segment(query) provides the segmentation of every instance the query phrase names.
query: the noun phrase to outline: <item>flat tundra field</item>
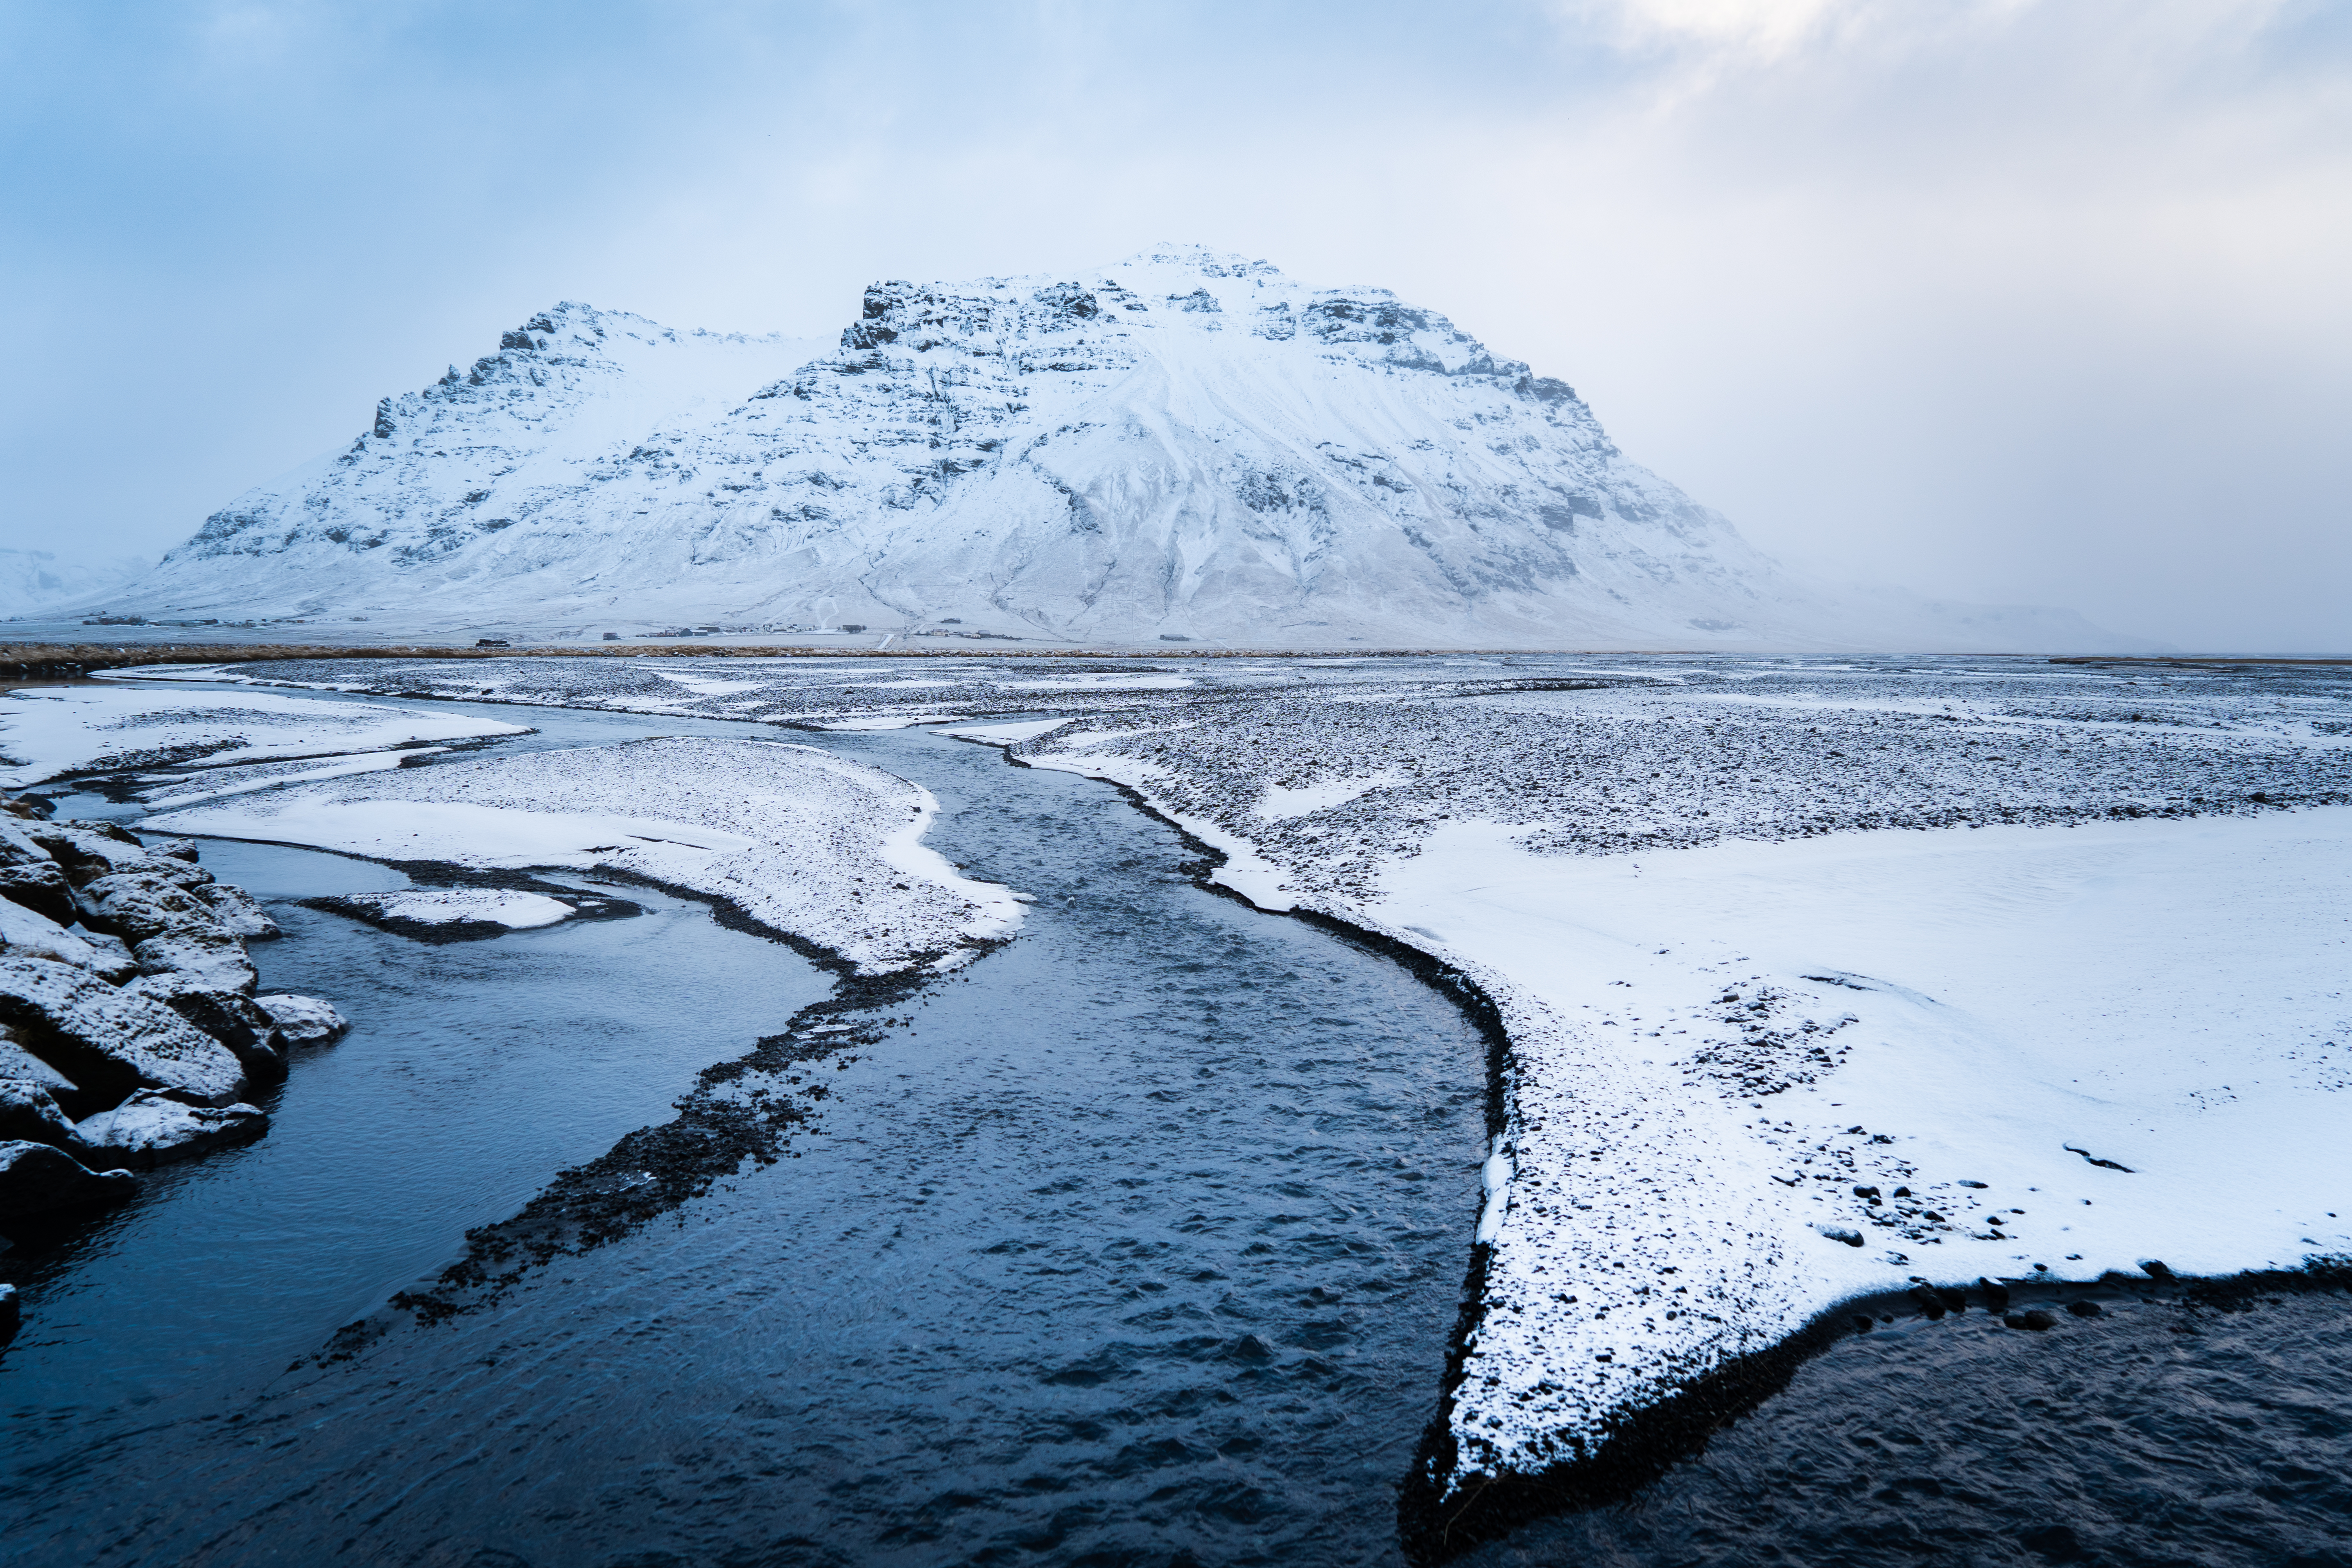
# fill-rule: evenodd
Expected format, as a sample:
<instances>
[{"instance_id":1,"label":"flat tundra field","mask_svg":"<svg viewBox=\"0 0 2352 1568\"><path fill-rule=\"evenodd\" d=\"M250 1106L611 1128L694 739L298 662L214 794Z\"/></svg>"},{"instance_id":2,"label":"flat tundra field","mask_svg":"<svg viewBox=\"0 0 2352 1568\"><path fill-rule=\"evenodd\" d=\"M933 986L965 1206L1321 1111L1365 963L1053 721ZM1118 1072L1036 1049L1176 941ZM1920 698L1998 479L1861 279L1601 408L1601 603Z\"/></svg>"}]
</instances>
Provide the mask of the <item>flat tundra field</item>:
<instances>
[{"instance_id":1,"label":"flat tundra field","mask_svg":"<svg viewBox=\"0 0 2352 1568\"><path fill-rule=\"evenodd\" d=\"M542 785L471 757L400 769L334 754L430 742L498 758L501 727L422 723L410 709L341 720L345 742L236 735L289 718L290 688L849 729L936 724L1025 763L1111 780L1216 852L1209 880L1261 908L1343 921L1467 979L1501 1025L1486 1205L1468 1255L1475 1296L1418 1484L1441 1506L1507 1479L1573 1476L1655 1412L1861 1300L1927 1288L2302 1268L2352 1255L2352 1158L2337 1131L2352 1053L2352 670L2058 665L2036 660L1467 657L1355 660L315 660L118 672L100 685L29 689L0 706L0 752L36 771L156 765L169 715L214 726L189 741L220 773L158 790L166 829L304 842L394 805L416 822L470 786L519 807ZM928 864L927 952L1014 929L1007 896ZM639 752L595 803L644 840L662 839L658 764L717 742ZM898 950L868 920L859 935L876 955ZM188 680L241 684L193 703ZM919 831L927 802L890 803ZM144 750L106 737L141 724ZM884 858L916 865L906 836Z\"/></svg>"}]
</instances>

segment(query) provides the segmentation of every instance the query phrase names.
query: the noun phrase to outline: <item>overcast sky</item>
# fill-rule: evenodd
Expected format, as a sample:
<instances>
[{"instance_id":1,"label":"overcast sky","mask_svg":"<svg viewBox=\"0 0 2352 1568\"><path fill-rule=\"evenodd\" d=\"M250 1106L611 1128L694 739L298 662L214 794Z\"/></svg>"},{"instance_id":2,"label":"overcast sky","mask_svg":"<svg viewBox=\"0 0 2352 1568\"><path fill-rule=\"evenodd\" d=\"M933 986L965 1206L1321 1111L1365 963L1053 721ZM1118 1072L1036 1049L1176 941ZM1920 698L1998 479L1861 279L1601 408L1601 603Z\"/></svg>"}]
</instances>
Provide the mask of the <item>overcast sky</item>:
<instances>
[{"instance_id":1,"label":"overcast sky","mask_svg":"<svg viewBox=\"0 0 2352 1568\"><path fill-rule=\"evenodd\" d=\"M2341 0L1558 0L1543 3L865 4L1 0L0 542L84 556L161 552L232 497L366 428L375 402L495 349L499 332L561 298L638 311L676 326L837 333L869 279L1083 269L1168 238L1262 256L1309 283L1384 285L1581 391L1621 445L1799 568L1981 601L2066 605L2113 628L2199 649L2352 649L2352 5Z\"/></svg>"}]
</instances>

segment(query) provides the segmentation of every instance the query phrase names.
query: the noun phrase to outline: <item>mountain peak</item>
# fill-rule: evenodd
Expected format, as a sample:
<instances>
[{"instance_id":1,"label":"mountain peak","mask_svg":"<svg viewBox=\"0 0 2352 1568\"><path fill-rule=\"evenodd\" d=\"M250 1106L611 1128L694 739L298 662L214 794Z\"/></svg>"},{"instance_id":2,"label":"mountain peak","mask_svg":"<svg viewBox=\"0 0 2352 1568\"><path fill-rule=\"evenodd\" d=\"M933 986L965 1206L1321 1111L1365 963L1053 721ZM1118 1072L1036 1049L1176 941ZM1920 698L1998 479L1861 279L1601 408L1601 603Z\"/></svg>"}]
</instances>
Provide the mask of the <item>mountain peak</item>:
<instances>
[{"instance_id":1,"label":"mountain peak","mask_svg":"<svg viewBox=\"0 0 2352 1568\"><path fill-rule=\"evenodd\" d=\"M1097 269L958 282L877 281L835 344L672 330L641 317L565 300L503 335L499 350L422 392L386 399L357 442L224 508L136 591L142 607L238 617L346 609L425 629L496 622L583 630L698 622L780 630L855 622L885 629L938 626L1043 641L1330 646L1750 647L1838 641L1829 604L1749 548L1727 521L1622 456L1571 387L1489 350L1443 315L1378 288L1316 289L1258 259L1165 244Z\"/></svg>"}]
</instances>

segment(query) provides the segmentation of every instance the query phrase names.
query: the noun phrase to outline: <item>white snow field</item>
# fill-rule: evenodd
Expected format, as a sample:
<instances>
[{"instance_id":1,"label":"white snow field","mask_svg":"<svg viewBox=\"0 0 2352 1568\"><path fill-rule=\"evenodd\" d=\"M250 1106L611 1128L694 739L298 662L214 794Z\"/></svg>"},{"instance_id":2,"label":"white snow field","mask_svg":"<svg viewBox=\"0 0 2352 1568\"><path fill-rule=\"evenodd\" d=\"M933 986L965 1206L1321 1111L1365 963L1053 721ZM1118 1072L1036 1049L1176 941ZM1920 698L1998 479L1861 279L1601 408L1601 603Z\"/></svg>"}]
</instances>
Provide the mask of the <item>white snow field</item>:
<instances>
[{"instance_id":1,"label":"white snow field","mask_svg":"<svg viewBox=\"0 0 2352 1568\"><path fill-rule=\"evenodd\" d=\"M1467 1469L1531 1471L1589 1449L1615 1421L1739 1352L1762 1349L1855 1293L1995 1278L2091 1279L2157 1258L2176 1271L2213 1275L2352 1254L2352 1145L2342 1133L2352 1067L2352 806L2257 817L1853 834L1570 860L1530 853L1499 825L1451 825L1383 873L1378 896L1352 914L1462 965L1502 1007L1515 1046L1509 1120L1481 1234L1492 1243L1485 1305L1450 1417Z\"/></svg>"},{"instance_id":2,"label":"white snow field","mask_svg":"<svg viewBox=\"0 0 2352 1568\"><path fill-rule=\"evenodd\" d=\"M215 768L297 759L373 755L323 769L396 767L408 751L424 743L527 734L529 728L470 714L353 703L261 692L229 695L143 685L55 686L14 689L0 698L0 787L20 789L72 773L143 768L197 763Z\"/></svg>"},{"instance_id":3,"label":"white snow field","mask_svg":"<svg viewBox=\"0 0 2352 1568\"><path fill-rule=\"evenodd\" d=\"M425 926L487 923L516 930L537 929L561 922L576 913L572 906L545 894L512 889L462 888L411 888L384 892L343 895L341 903L372 911L378 919Z\"/></svg>"},{"instance_id":4,"label":"white snow field","mask_svg":"<svg viewBox=\"0 0 2352 1568\"><path fill-rule=\"evenodd\" d=\"M920 840L939 808L929 792L879 770L783 742L673 738L474 760L307 784L153 815L142 825L160 831L298 844L393 861L441 861L471 868L600 867L726 900L765 926L826 948L866 974L958 966L1018 928L1021 910L1010 889L964 878Z\"/></svg>"},{"instance_id":5,"label":"white snow field","mask_svg":"<svg viewBox=\"0 0 2352 1568\"><path fill-rule=\"evenodd\" d=\"M696 624L774 633L856 626L884 633L1127 645L1194 641L1265 647L1444 647L2114 648L2125 645L2070 614L1831 593L1797 579L1749 546L1724 518L1622 456L1577 393L1381 288L1313 288L1263 262L1173 245L1074 275L873 284L838 344L680 333L636 317L566 302L505 333L498 350L420 393L387 399L352 445L231 501L147 577L85 605L160 618L283 621L410 635L487 628L575 638Z\"/></svg>"}]
</instances>

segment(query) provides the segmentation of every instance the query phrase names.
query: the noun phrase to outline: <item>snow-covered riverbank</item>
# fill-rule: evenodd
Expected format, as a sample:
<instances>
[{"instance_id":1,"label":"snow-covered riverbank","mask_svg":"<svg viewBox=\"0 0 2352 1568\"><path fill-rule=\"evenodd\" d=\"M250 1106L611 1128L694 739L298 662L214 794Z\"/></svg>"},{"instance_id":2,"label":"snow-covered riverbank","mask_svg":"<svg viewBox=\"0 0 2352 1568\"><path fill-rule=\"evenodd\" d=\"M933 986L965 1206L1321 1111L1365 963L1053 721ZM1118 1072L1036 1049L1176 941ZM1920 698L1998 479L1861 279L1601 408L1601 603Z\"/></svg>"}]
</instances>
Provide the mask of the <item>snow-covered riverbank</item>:
<instances>
[{"instance_id":1,"label":"snow-covered riverbank","mask_svg":"<svg viewBox=\"0 0 2352 1568\"><path fill-rule=\"evenodd\" d=\"M150 820L166 831L292 843L394 861L436 861L473 868L573 867L607 868L724 900L761 923L841 955L865 974L956 966L1018 928L1021 908L1007 889L967 879L920 841L938 808L927 791L877 769L786 742L685 737L443 763L436 766L299 784L163 813Z\"/></svg>"}]
</instances>

